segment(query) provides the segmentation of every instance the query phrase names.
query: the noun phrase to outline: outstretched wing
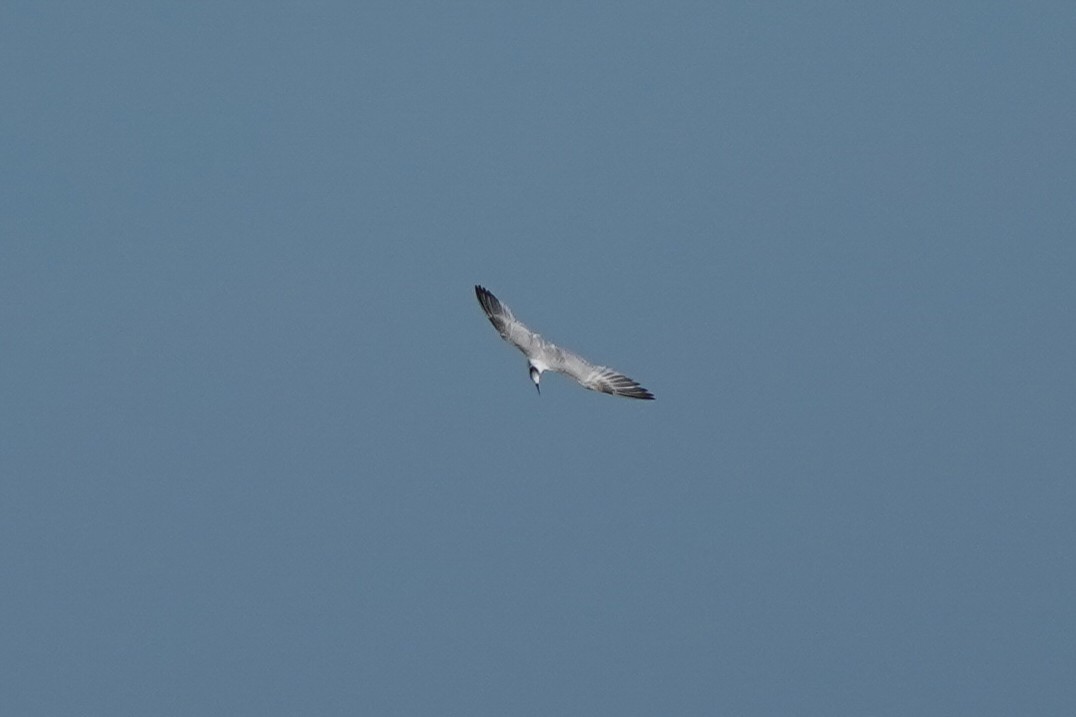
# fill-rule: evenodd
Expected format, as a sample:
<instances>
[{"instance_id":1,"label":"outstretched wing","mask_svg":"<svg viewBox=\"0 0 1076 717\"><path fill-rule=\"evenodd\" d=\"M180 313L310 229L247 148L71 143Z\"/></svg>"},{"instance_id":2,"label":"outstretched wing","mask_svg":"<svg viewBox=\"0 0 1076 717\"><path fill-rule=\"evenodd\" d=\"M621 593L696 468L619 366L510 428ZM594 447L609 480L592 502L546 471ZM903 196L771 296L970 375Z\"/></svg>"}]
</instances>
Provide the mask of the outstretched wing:
<instances>
[{"instance_id":1,"label":"outstretched wing","mask_svg":"<svg viewBox=\"0 0 1076 717\"><path fill-rule=\"evenodd\" d=\"M607 367L597 367L596 373L591 376L588 380L579 382L586 388L614 395L646 400L654 400L654 395L644 388L634 380Z\"/></svg>"},{"instance_id":2,"label":"outstretched wing","mask_svg":"<svg viewBox=\"0 0 1076 717\"><path fill-rule=\"evenodd\" d=\"M610 368L603 366L596 366L568 350L557 347L553 354L554 358L549 364L550 370L562 373L571 377L588 389L613 395L646 400L653 400L655 396L634 380Z\"/></svg>"},{"instance_id":3,"label":"outstretched wing","mask_svg":"<svg viewBox=\"0 0 1076 717\"><path fill-rule=\"evenodd\" d=\"M512 314L511 310L483 286L475 285L476 296L484 311L491 323L503 339L510 343L526 355L530 356L545 343L540 335L532 331Z\"/></svg>"}]
</instances>

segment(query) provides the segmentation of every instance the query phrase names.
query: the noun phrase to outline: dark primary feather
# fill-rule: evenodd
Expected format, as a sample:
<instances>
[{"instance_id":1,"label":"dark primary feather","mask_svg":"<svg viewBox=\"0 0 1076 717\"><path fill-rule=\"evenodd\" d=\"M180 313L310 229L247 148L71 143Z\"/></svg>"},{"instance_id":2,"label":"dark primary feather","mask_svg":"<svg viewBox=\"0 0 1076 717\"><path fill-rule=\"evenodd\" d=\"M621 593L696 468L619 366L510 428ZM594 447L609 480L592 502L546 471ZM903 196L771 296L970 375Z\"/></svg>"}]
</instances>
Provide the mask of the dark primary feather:
<instances>
[{"instance_id":1,"label":"dark primary feather","mask_svg":"<svg viewBox=\"0 0 1076 717\"><path fill-rule=\"evenodd\" d=\"M483 306L487 313L491 315L496 314L505 313L505 308L497 298L488 290L480 285L475 285L476 296ZM512 312L506 312L509 314Z\"/></svg>"},{"instance_id":2,"label":"dark primary feather","mask_svg":"<svg viewBox=\"0 0 1076 717\"><path fill-rule=\"evenodd\" d=\"M511 312L490 292L480 285L475 285L476 296L488 318L501 335L505 336L505 319L512 316Z\"/></svg>"}]
</instances>

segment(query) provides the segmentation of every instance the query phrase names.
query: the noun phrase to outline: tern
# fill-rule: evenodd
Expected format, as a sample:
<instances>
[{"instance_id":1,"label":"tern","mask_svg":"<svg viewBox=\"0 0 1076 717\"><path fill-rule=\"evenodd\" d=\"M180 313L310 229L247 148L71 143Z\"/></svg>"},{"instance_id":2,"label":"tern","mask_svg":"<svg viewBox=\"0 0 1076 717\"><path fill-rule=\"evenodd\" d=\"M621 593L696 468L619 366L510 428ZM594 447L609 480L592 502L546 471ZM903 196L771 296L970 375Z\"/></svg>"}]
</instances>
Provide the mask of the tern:
<instances>
[{"instance_id":1,"label":"tern","mask_svg":"<svg viewBox=\"0 0 1076 717\"><path fill-rule=\"evenodd\" d=\"M585 388L613 395L653 401L654 396L635 381L608 367L594 365L569 350L557 346L530 329L515 317L509 308L484 287L475 285L476 296L488 318L503 339L517 348L527 357L530 376L540 395L540 379L542 372L549 370L564 374L572 378Z\"/></svg>"}]
</instances>

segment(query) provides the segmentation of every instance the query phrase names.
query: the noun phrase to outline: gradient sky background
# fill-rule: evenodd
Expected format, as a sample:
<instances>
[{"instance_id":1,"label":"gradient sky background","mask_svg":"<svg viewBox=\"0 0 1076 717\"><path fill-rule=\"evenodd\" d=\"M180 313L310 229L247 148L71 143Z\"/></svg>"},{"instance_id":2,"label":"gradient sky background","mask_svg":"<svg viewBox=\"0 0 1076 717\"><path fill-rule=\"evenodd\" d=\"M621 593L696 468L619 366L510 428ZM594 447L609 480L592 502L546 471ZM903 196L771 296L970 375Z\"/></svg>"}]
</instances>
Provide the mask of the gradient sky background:
<instances>
[{"instance_id":1,"label":"gradient sky background","mask_svg":"<svg viewBox=\"0 0 1076 717\"><path fill-rule=\"evenodd\" d=\"M1076 712L1076 9L1074 4L948 3L426 3L5 3L0 11L0 319L0 568L0 712L12 715L1070 715ZM521 356L498 338L473 298L474 283L486 285L545 336L636 378L659 399L641 403L592 393L550 374L536 396Z\"/></svg>"}]
</instances>

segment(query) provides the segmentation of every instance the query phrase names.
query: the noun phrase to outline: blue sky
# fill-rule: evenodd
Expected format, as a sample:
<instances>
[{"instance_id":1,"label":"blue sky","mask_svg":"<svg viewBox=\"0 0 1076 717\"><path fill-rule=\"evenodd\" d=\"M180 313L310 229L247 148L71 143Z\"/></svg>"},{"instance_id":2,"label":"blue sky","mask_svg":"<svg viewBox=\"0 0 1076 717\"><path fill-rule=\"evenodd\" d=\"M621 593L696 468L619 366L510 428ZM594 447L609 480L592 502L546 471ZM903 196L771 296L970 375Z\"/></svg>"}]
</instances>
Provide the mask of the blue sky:
<instances>
[{"instance_id":1,"label":"blue sky","mask_svg":"<svg viewBox=\"0 0 1076 717\"><path fill-rule=\"evenodd\" d=\"M1076 12L1070 3L734 4L8 3L0 12L0 318L4 327L0 368L0 707L6 715L403 714L1067 715L1076 710L1076 380L1076 135ZM521 356L498 339L474 299L473 284L484 284L545 336L631 375L658 396L654 403L604 397L550 374L536 396Z\"/></svg>"}]
</instances>

